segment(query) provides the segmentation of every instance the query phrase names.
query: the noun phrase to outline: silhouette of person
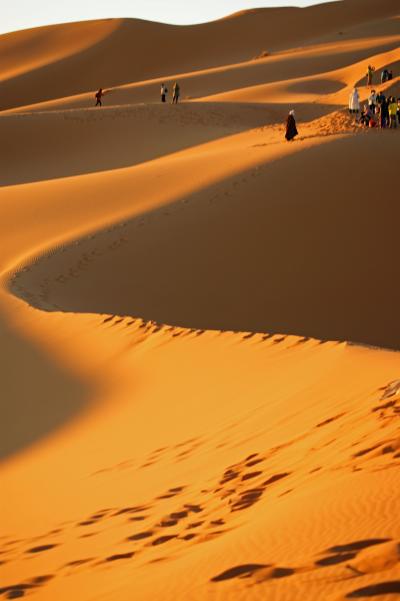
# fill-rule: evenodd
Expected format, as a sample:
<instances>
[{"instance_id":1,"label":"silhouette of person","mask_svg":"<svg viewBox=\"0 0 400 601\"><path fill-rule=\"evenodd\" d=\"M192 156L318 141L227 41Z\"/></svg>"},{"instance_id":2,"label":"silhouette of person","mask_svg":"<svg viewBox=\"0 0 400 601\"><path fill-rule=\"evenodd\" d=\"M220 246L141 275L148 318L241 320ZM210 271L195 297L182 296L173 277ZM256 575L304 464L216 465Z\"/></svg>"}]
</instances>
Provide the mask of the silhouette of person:
<instances>
[{"instance_id":1,"label":"silhouette of person","mask_svg":"<svg viewBox=\"0 0 400 601\"><path fill-rule=\"evenodd\" d=\"M285 137L287 141L290 141L294 139L298 134L294 113L294 110L291 110L287 118L286 127L286 132Z\"/></svg>"}]
</instances>

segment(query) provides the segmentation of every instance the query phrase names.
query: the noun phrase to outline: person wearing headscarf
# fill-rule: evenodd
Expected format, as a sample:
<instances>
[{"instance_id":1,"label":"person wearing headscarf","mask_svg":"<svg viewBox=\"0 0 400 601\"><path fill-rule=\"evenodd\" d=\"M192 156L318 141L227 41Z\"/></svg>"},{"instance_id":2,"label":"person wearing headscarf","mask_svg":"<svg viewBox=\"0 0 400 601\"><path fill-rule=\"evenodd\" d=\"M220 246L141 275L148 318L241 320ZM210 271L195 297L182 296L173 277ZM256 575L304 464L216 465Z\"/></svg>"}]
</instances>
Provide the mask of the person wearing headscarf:
<instances>
[{"instance_id":1,"label":"person wearing headscarf","mask_svg":"<svg viewBox=\"0 0 400 601\"><path fill-rule=\"evenodd\" d=\"M161 102L164 103L166 102L166 98L168 91L167 87L166 87L163 82L161 85Z\"/></svg>"},{"instance_id":2,"label":"person wearing headscarf","mask_svg":"<svg viewBox=\"0 0 400 601\"><path fill-rule=\"evenodd\" d=\"M290 141L294 139L298 134L297 128L296 126L295 115L294 110L291 110L287 118L286 125L286 132L285 137L287 141Z\"/></svg>"},{"instance_id":3,"label":"person wearing headscarf","mask_svg":"<svg viewBox=\"0 0 400 601\"><path fill-rule=\"evenodd\" d=\"M360 109L360 101L359 94L357 88L354 88L349 97L349 112L352 113L358 113Z\"/></svg>"}]
</instances>

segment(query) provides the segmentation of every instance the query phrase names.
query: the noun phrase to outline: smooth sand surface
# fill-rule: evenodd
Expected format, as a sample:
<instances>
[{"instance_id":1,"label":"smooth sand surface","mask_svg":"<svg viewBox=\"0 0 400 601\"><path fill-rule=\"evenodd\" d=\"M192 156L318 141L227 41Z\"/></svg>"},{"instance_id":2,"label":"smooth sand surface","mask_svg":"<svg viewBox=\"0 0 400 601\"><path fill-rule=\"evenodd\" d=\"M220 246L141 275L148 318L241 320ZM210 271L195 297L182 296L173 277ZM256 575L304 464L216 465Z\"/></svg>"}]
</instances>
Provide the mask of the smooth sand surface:
<instances>
[{"instance_id":1,"label":"smooth sand surface","mask_svg":"<svg viewBox=\"0 0 400 601\"><path fill-rule=\"evenodd\" d=\"M328 601L369 598L390 601L400 596L399 465L400 361L397 162L400 131L362 130L345 111L349 92L357 84L363 101L369 94L364 75L369 62L378 70L392 68L396 79L376 88L400 96L399 2L368 0L346 0L305 9L264 9L245 12L202 26L174 27L134 20L108 20L41 28L0 36L0 186L0 357L1 405L0 436L0 600L24 597L45 601L211 600ZM164 78L171 91L174 79L182 84L182 105L159 104L159 87ZM285 142L283 122L290 108L296 109L299 137L292 143ZM93 107L94 87L110 88L101 109Z\"/></svg>"}]
</instances>

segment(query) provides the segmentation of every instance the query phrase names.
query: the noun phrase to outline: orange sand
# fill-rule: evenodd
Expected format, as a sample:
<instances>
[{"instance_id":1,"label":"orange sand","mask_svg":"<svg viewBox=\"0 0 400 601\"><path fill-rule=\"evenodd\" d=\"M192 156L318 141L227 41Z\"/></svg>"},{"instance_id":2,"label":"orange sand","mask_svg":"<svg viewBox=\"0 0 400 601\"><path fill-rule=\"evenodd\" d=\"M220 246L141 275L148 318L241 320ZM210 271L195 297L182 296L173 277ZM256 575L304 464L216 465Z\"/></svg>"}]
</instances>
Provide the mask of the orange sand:
<instances>
[{"instance_id":1,"label":"orange sand","mask_svg":"<svg viewBox=\"0 0 400 601\"><path fill-rule=\"evenodd\" d=\"M205 25L178 28L134 20L110 20L42 28L0 36L1 157L0 221L2 248L0 257L1 463L0 600L23 597L46 601L210 600L329 601L374 597L387 601L400 597L399 459L400 373L397 270L399 217L396 164L400 138L398 131L362 131L344 111L350 90L357 83L363 100L368 96L364 75L368 63L400 71L398 1L381 0L378 17L371 0L346 0L305 9L265 9L245 12ZM282 124L289 108L296 108L300 137L290 145L284 141ZM181 83L182 105L159 104L160 81L171 88L175 78ZM94 87L108 88L102 109L93 108ZM399 77L378 88L400 96Z\"/></svg>"}]
</instances>

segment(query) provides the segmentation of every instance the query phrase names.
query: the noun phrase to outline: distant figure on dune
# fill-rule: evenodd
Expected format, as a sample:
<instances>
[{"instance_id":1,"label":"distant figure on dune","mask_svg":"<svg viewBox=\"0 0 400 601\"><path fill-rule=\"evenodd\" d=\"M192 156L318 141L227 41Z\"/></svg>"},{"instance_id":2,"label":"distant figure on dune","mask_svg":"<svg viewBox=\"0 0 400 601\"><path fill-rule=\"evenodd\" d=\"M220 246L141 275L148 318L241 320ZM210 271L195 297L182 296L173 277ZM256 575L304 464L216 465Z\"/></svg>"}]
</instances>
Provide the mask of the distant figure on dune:
<instances>
[{"instance_id":1,"label":"distant figure on dune","mask_svg":"<svg viewBox=\"0 0 400 601\"><path fill-rule=\"evenodd\" d=\"M382 91L379 91L379 92L376 98L377 109L379 110L380 106L381 105L384 100L385 102L385 96Z\"/></svg>"},{"instance_id":2,"label":"distant figure on dune","mask_svg":"<svg viewBox=\"0 0 400 601\"><path fill-rule=\"evenodd\" d=\"M377 95L375 90L373 89L368 99L368 104L372 112L375 113L375 111L377 100Z\"/></svg>"},{"instance_id":3,"label":"distant figure on dune","mask_svg":"<svg viewBox=\"0 0 400 601\"><path fill-rule=\"evenodd\" d=\"M291 110L287 118L286 127L286 132L285 137L287 141L292 141L298 134L294 113L294 110Z\"/></svg>"},{"instance_id":4,"label":"distant figure on dune","mask_svg":"<svg viewBox=\"0 0 400 601\"><path fill-rule=\"evenodd\" d=\"M374 70L375 72L375 67L371 65L368 65L367 72L367 86L371 86L372 85Z\"/></svg>"},{"instance_id":5,"label":"distant figure on dune","mask_svg":"<svg viewBox=\"0 0 400 601\"><path fill-rule=\"evenodd\" d=\"M381 129L383 129L387 127L389 123L389 105L388 101L382 93L383 98L380 104L380 125Z\"/></svg>"},{"instance_id":6,"label":"distant figure on dune","mask_svg":"<svg viewBox=\"0 0 400 601\"><path fill-rule=\"evenodd\" d=\"M172 103L178 104L178 102L180 94L180 87L178 83L176 82L175 81L173 88L173 94Z\"/></svg>"},{"instance_id":7,"label":"distant figure on dune","mask_svg":"<svg viewBox=\"0 0 400 601\"><path fill-rule=\"evenodd\" d=\"M163 82L161 85L161 102L165 103L166 102L166 98L168 91L167 87L166 87Z\"/></svg>"},{"instance_id":8,"label":"distant figure on dune","mask_svg":"<svg viewBox=\"0 0 400 601\"><path fill-rule=\"evenodd\" d=\"M387 69L384 69L381 73L381 83L385 83L388 79L388 73Z\"/></svg>"},{"instance_id":9,"label":"distant figure on dune","mask_svg":"<svg viewBox=\"0 0 400 601\"><path fill-rule=\"evenodd\" d=\"M101 87L96 93L95 95L96 101L96 105L94 106L102 106L102 98L104 94L104 93Z\"/></svg>"},{"instance_id":10,"label":"distant figure on dune","mask_svg":"<svg viewBox=\"0 0 400 601\"><path fill-rule=\"evenodd\" d=\"M354 88L349 97L349 110L350 114L358 114L358 113L360 109L360 101L359 94L357 88Z\"/></svg>"},{"instance_id":11,"label":"distant figure on dune","mask_svg":"<svg viewBox=\"0 0 400 601\"><path fill-rule=\"evenodd\" d=\"M374 127L376 124L373 118L374 114L370 106L364 104L364 108L361 114L360 120L360 124L364 125L366 127ZM373 120L373 124L371 123Z\"/></svg>"}]
</instances>

